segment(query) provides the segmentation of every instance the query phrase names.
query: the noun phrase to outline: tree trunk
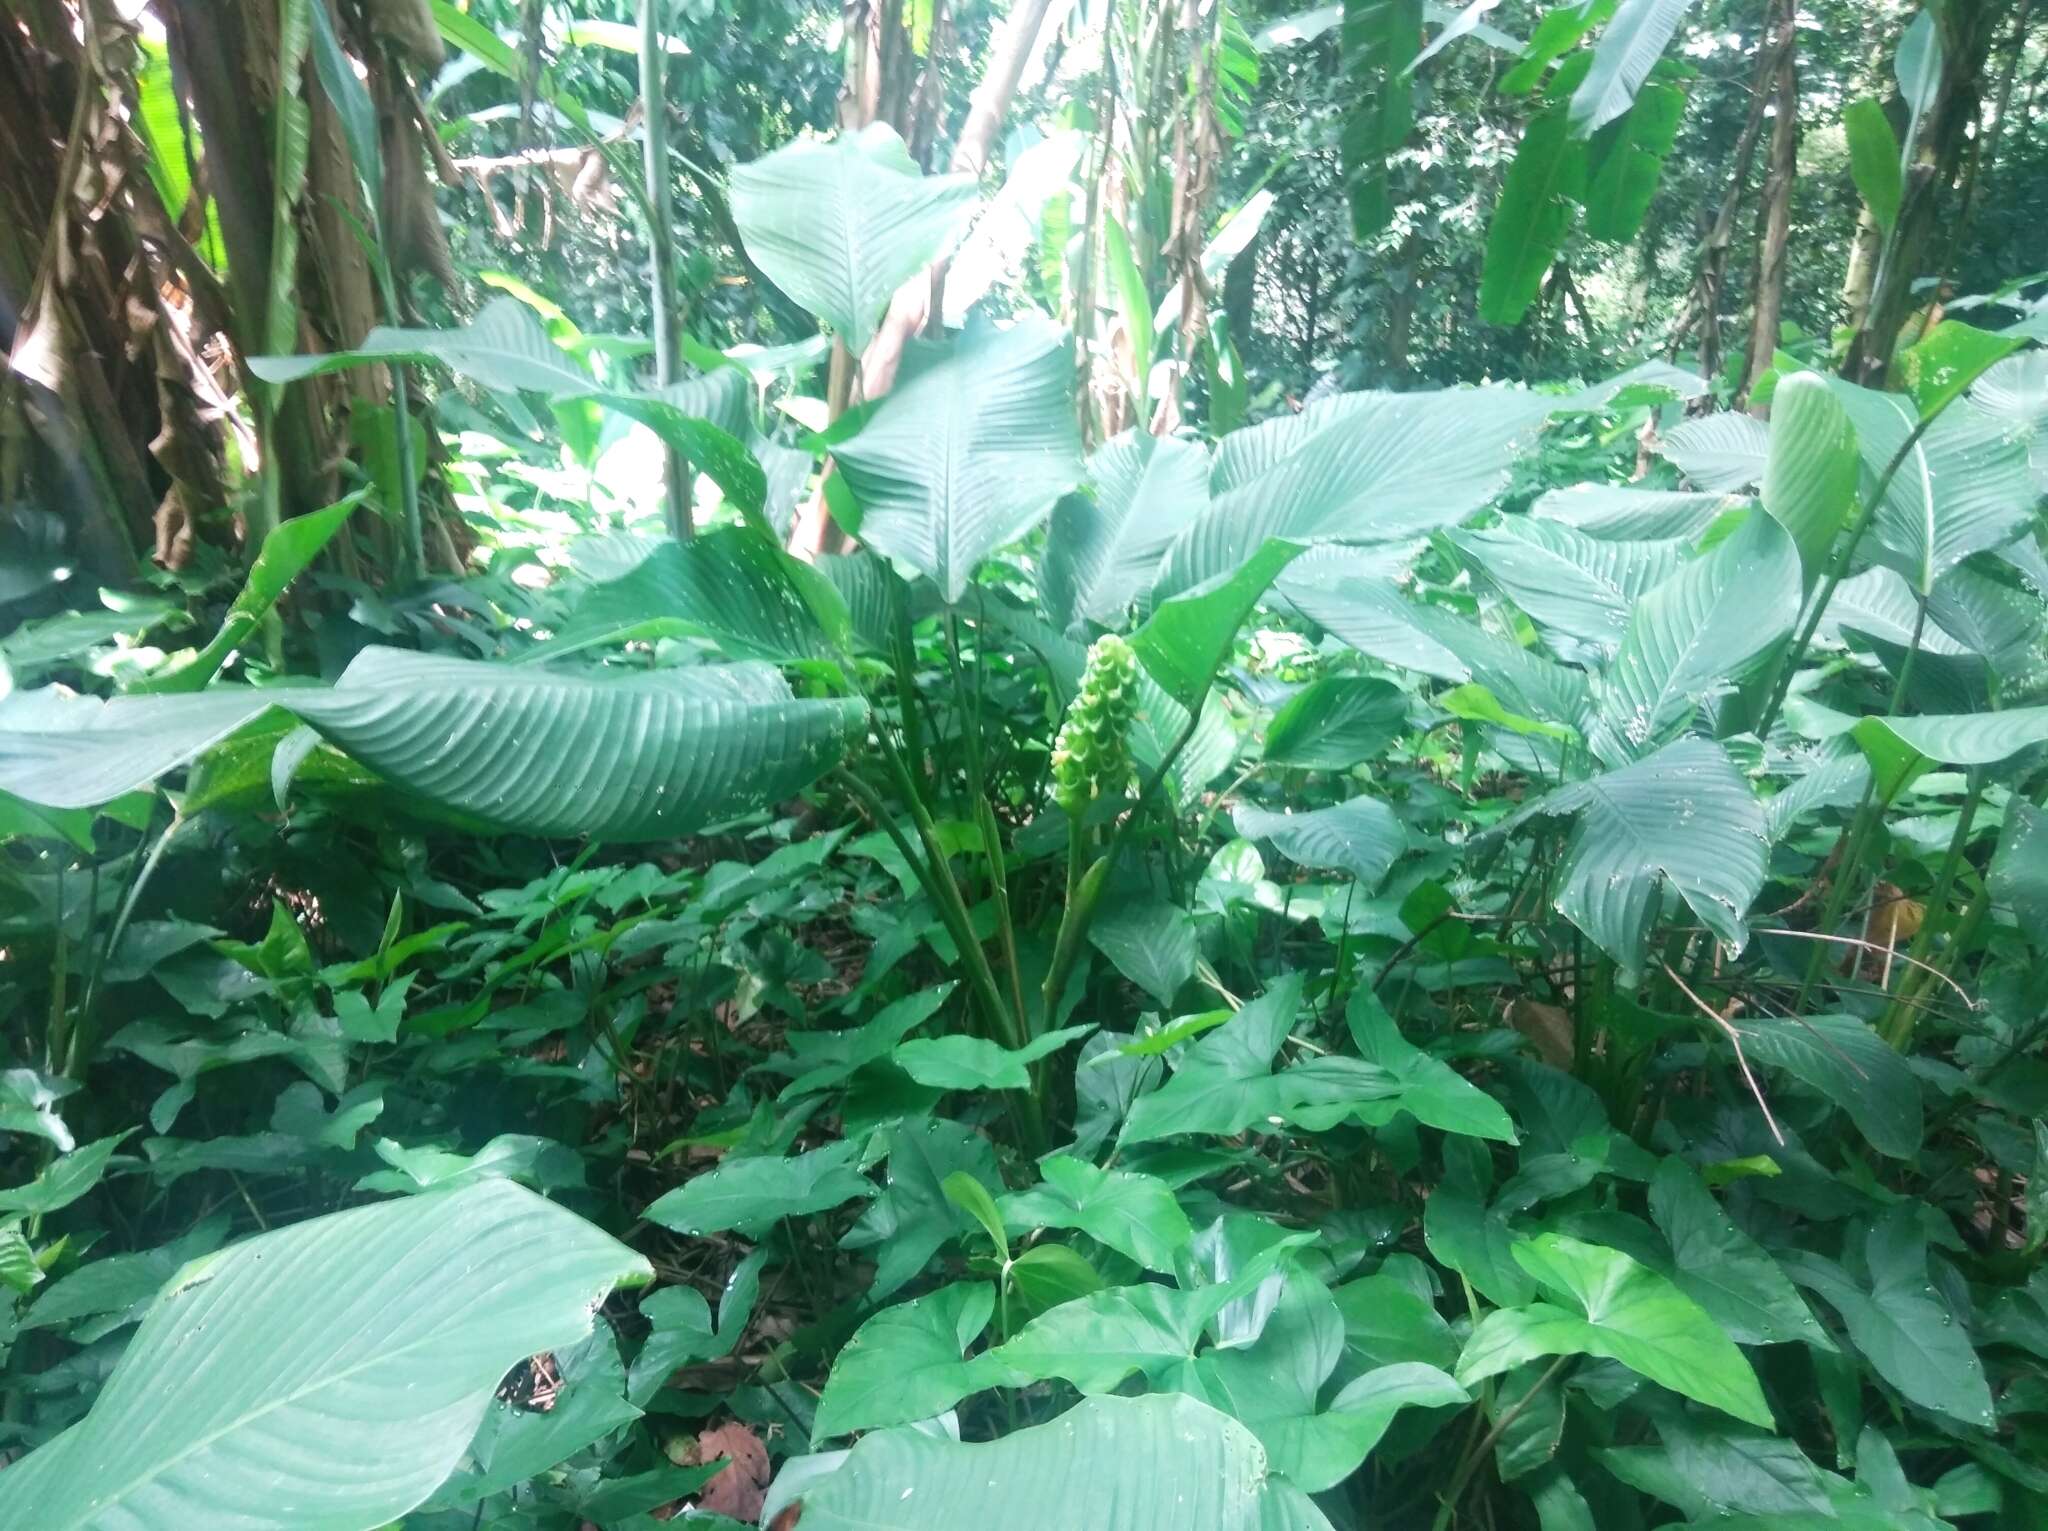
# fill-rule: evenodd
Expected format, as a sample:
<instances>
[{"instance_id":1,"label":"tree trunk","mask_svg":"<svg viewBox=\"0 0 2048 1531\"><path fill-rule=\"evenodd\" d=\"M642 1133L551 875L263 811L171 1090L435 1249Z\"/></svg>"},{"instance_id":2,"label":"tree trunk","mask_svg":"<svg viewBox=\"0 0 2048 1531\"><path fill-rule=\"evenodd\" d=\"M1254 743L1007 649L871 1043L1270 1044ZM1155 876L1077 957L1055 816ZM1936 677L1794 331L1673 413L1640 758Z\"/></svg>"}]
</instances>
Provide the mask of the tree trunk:
<instances>
[{"instance_id":1,"label":"tree trunk","mask_svg":"<svg viewBox=\"0 0 2048 1531\"><path fill-rule=\"evenodd\" d=\"M1996 7L1980 0L1975 4L1950 6L1935 12L1942 42L1942 75L1934 100L1920 125L1920 140L1904 186L1901 206L1889 251L1880 260L1864 321L1853 337L1841 375L1869 386L1882 386L1907 319L1915 304L1914 286L1936 248L1947 191L1953 186L1968 147L1970 126L1978 116L1982 73L1997 22Z\"/></svg>"},{"instance_id":2,"label":"tree trunk","mask_svg":"<svg viewBox=\"0 0 2048 1531\"><path fill-rule=\"evenodd\" d=\"M899 287L881 324L856 366L842 342L834 342L828 382L828 409L835 419L858 400L878 400L890 391L906 345L943 306L944 263L940 261ZM979 175L984 170L1052 0L1018 0L993 44L989 66L975 91L949 166L953 172ZM850 121L848 113L884 105L869 83L880 79L881 17L865 43L849 52L847 86L841 98L841 130L864 126L866 121ZM807 556L840 551L848 544L845 532L829 516L821 481L819 492L800 510L791 537L792 549Z\"/></svg>"},{"instance_id":3,"label":"tree trunk","mask_svg":"<svg viewBox=\"0 0 2048 1531\"><path fill-rule=\"evenodd\" d=\"M1748 365L1740 398L1747 399L1771 364L1779 342L1793 189L1797 167L1797 133L1796 0L1776 0L1773 46L1777 56L1772 91L1775 114L1766 180Z\"/></svg>"}]
</instances>

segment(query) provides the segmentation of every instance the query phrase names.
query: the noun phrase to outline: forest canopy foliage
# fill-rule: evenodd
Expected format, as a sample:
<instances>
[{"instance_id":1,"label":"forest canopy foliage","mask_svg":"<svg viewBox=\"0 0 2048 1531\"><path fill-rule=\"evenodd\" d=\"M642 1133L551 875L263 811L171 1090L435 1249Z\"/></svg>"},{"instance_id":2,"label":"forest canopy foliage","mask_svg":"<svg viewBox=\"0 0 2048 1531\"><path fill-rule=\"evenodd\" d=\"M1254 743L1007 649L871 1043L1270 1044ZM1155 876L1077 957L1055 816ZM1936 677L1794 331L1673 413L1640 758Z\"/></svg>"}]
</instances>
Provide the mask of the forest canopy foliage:
<instances>
[{"instance_id":1,"label":"forest canopy foliage","mask_svg":"<svg viewBox=\"0 0 2048 1531\"><path fill-rule=\"evenodd\" d=\"M2048 1522L2048 283L2048 19L2028 0L1338 0L0 0L0 1183L0 1526L36 1531L209 1529L999 1531L2035 1531Z\"/></svg>"}]
</instances>

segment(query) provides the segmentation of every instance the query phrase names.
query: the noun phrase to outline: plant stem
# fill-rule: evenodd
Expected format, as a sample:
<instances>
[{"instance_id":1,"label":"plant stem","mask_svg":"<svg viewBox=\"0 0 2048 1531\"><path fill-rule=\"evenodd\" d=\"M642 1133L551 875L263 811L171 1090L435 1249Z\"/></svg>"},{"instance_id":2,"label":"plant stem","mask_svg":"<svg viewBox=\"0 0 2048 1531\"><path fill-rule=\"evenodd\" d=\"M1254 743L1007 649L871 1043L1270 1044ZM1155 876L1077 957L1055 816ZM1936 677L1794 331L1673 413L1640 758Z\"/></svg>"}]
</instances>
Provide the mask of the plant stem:
<instances>
[{"instance_id":1,"label":"plant stem","mask_svg":"<svg viewBox=\"0 0 2048 1531\"><path fill-rule=\"evenodd\" d=\"M1857 549L1901 466L1952 398L1921 419L1891 458L1855 519L1847 540L1832 563L1823 586L1813 602L1793 644L1780 650L1772 669L1765 712L1755 731L1759 738L1766 738L1782 707L1800 663L1836 591L1853 562Z\"/></svg>"},{"instance_id":2,"label":"plant stem","mask_svg":"<svg viewBox=\"0 0 2048 1531\"><path fill-rule=\"evenodd\" d=\"M1925 909L1923 920L1907 951L1909 970L1901 982L1901 999L1925 986L1916 963L1924 962L1932 944L1953 927L1948 915L1948 901L1965 852L1966 843L1982 800L1986 777L1981 768L1970 771L1970 787ZM1903 1052L1910 1048L1917 1012L1913 1006L1893 1000L1876 1028L1895 1048Z\"/></svg>"},{"instance_id":3,"label":"plant stem","mask_svg":"<svg viewBox=\"0 0 2048 1531\"><path fill-rule=\"evenodd\" d=\"M669 186L665 72L665 41L660 30L660 9L665 0L640 0L639 54L648 231L651 260L650 307L653 329L656 388L666 389L677 380L677 336L673 306L676 284L672 212ZM665 516L671 536L686 541L695 534L691 511L689 466L675 446L664 442Z\"/></svg>"},{"instance_id":4,"label":"plant stem","mask_svg":"<svg viewBox=\"0 0 2048 1531\"><path fill-rule=\"evenodd\" d=\"M1433 1526L1433 1531L1442 1531L1450 1522L1471 1477L1508 1428L1520 1417L1569 1360L1570 1356L1559 1356L1553 1360L1529 1391L1503 1412L1486 1435L1465 1455L1453 1477Z\"/></svg>"}]
</instances>

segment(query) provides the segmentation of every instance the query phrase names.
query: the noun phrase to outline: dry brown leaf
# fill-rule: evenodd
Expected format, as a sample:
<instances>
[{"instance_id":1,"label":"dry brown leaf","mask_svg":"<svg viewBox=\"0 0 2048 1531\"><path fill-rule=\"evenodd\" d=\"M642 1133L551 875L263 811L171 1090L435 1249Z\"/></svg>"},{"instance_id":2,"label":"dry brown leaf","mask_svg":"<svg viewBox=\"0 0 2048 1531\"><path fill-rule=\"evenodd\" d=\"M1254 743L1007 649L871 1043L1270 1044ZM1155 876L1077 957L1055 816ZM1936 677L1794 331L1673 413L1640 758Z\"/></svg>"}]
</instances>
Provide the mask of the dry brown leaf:
<instances>
[{"instance_id":1,"label":"dry brown leaf","mask_svg":"<svg viewBox=\"0 0 2048 1531\"><path fill-rule=\"evenodd\" d=\"M1570 1069L1575 1055L1575 1031L1571 1013L1562 1007L1519 996L1508 1008L1508 1018L1511 1025L1533 1043L1540 1059L1553 1067Z\"/></svg>"},{"instance_id":2,"label":"dry brown leaf","mask_svg":"<svg viewBox=\"0 0 2048 1531\"><path fill-rule=\"evenodd\" d=\"M753 1431L743 1423L735 1421L703 1431L696 1440L696 1460L701 1463L725 1456L729 1465L705 1485L698 1497L699 1508L751 1524L759 1518L771 1476L767 1451Z\"/></svg>"}]
</instances>

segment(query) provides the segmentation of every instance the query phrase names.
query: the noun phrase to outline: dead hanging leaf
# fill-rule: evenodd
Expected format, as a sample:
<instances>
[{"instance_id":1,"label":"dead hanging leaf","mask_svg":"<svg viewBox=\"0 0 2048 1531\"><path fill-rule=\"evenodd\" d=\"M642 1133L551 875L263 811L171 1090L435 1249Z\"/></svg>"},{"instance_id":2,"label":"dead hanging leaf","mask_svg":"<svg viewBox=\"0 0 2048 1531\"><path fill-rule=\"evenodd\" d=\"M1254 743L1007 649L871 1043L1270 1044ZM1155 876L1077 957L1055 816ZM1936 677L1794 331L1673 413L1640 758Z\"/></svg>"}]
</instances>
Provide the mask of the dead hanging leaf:
<instances>
[{"instance_id":1,"label":"dead hanging leaf","mask_svg":"<svg viewBox=\"0 0 2048 1531\"><path fill-rule=\"evenodd\" d=\"M1519 996L1508 1008L1510 1025L1533 1043L1540 1059L1553 1067L1570 1069L1575 1055L1575 1031L1571 1013L1562 1007Z\"/></svg>"},{"instance_id":2,"label":"dead hanging leaf","mask_svg":"<svg viewBox=\"0 0 2048 1531\"><path fill-rule=\"evenodd\" d=\"M1925 918L1925 904L1907 898L1903 889L1892 883L1881 881L1873 884L1870 909L1862 935L1864 945L1854 950L1841 967L1845 973L1853 969L1863 979L1883 985L1888 983L1896 954L1911 943L1920 930Z\"/></svg>"},{"instance_id":3,"label":"dead hanging leaf","mask_svg":"<svg viewBox=\"0 0 2048 1531\"><path fill-rule=\"evenodd\" d=\"M431 78L445 62L445 47L427 0L366 0L365 12L373 32L400 52L424 77Z\"/></svg>"},{"instance_id":4,"label":"dead hanging leaf","mask_svg":"<svg viewBox=\"0 0 2048 1531\"><path fill-rule=\"evenodd\" d=\"M703 1511L725 1515L751 1525L759 1518L771 1476L767 1451L755 1433L742 1422L734 1421L704 1431L695 1440L694 1461L701 1464L724 1456L729 1465L707 1483L698 1495L698 1506Z\"/></svg>"}]
</instances>

